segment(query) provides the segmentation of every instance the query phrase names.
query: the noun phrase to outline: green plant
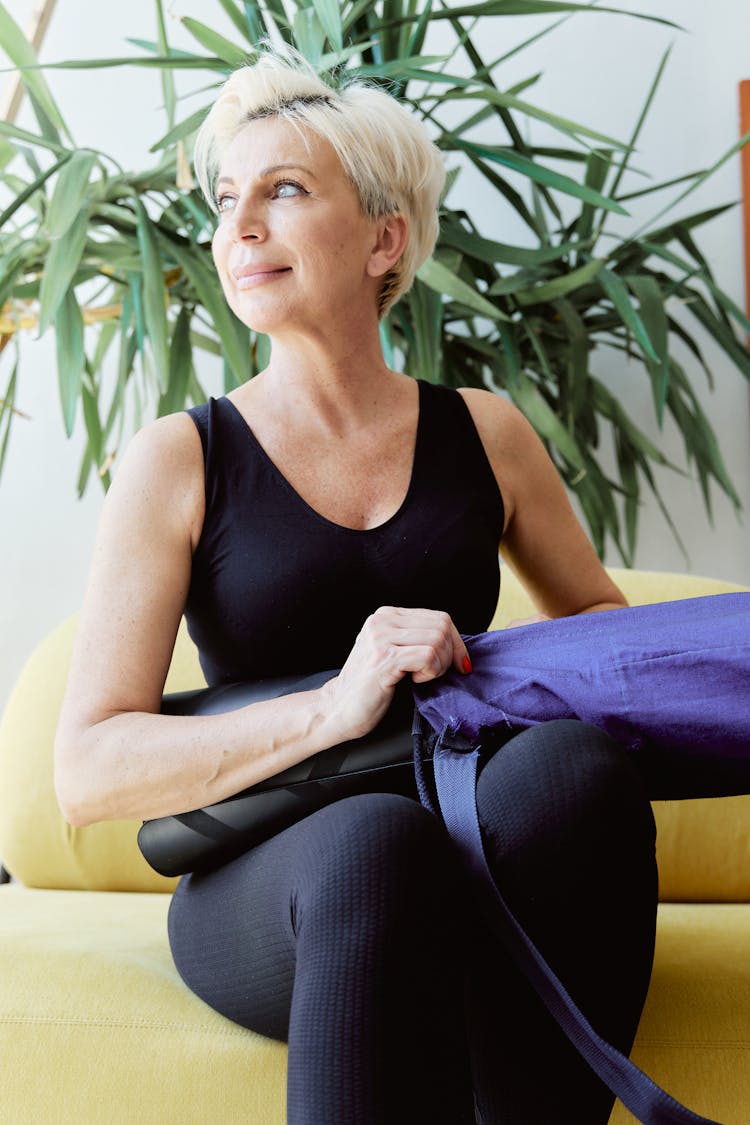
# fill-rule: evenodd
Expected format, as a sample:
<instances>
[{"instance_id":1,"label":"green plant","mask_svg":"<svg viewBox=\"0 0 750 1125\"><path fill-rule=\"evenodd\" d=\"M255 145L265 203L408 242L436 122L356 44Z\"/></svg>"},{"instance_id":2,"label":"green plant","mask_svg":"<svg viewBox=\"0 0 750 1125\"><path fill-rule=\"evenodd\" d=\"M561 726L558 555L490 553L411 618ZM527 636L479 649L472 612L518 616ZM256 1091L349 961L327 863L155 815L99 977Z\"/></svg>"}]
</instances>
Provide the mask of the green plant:
<instances>
[{"instance_id":1,"label":"green plant","mask_svg":"<svg viewBox=\"0 0 750 1125\"><path fill-rule=\"evenodd\" d=\"M623 194L620 187L666 63L663 58L630 140L621 142L549 113L526 99L538 76L505 90L497 79L509 55L487 60L476 45L486 22L508 15L592 11L587 5L539 0L490 0L465 6L410 0L216 0L236 33L231 40L194 18L181 20L200 48L194 55L169 47L161 0L155 0L157 41L134 40L139 55L55 64L90 68L126 65L156 68L161 76L167 121L165 135L153 144L154 167L126 173L111 155L77 149L27 42L0 3L0 45L22 72L40 130L36 134L0 122L0 176L9 199L1 215L0 344L13 358L0 403L0 460L7 446L21 371L20 327L33 323L41 333L55 326L63 419L70 435L80 407L87 439L78 485L83 491L94 470L106 485L127 415L140 420L203 399L196 349L222 356L227 389L253 375L267 361L267 341L244 329L224 303L208 257L213 217L190 180L186 160L205 106L178 122L175 71L204 72L213 85L252 54L261 36L278 35L294 44L335 83L356 70L384 84L425 118L452 166L437 251L381 328L385 355L408 372L449 384L483 386L508 393L542 436L565 481L578 497L599 553L611 538L626 563L634 556L642 487L652 489L665 512L653 470L667 459L595 374L595 354L608 347L625 352L650 382L656 419L671 416L684 437L687 461L699 478L710 515L712 481L740 506L692 378L673 353L676 340L687 345L695 369L712 379L693 329L696 323L709 333L740 373L750 377L750 357L738 338L750 323L715 280L693 237L722 207L621 237L611 233L607 222L636 196L678 185L680 201L715 169ZM527 227L530 246L505 245L488 238L467 208L453 203L460 159L474 166ZM563 137L559 146L536 146L525 141L519 120L543 120ZM615 441L617 477L611 480L600 465L601 434L609 427ZM449 42L439 55L428 54L428 36L437 25ZM469 77L458 73L460 61L470 64Z\"/></svg>"}]
</instances>

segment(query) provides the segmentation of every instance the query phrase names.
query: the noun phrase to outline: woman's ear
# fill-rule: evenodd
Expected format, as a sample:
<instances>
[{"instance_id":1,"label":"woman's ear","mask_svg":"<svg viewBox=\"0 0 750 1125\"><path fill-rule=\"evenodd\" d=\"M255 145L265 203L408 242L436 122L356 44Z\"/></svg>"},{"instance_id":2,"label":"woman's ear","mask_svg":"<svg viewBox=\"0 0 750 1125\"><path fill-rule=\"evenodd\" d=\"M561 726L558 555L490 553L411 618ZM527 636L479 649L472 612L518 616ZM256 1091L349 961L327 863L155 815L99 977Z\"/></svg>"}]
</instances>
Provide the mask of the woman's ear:
<instances>
[{"instance_id":1,"label":"woman's ear","mask_svg":"<svg viewBox=\"0 0 750 1125\"><path fill-rule=\"evenodd\" d=\"M371 254L367 264L367 274L372 277L382 277L390 271L402 255L406 245L408 234L408 223L406 217L399 213L392 213L381 217L377 220L375 232L375 240Z\"/></svg>"}]
</instances>

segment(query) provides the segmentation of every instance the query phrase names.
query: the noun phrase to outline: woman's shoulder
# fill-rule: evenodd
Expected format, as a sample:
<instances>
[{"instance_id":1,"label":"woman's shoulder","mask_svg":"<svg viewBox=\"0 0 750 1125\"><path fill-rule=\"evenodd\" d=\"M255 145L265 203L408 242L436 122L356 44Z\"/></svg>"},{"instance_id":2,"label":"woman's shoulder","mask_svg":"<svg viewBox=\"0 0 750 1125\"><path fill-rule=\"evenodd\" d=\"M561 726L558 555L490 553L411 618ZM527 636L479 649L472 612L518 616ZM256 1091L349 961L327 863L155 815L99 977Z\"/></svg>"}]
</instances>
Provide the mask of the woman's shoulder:
<instances>
[{"instance_id":1,"label":"woman's shoulder","mask_svg":"<svg viewBox=\"0 0 750 1125\"><path fill-rule=\"evenodd\" d=\"M145 512L147 508L151 516L171 521L177 518L193 529L202 522L204 499L204 463L201 439L195 424L187 411L164 416L146 424L133 435L114 474L108 500L110 506L126 504L133 509Z\"/></svg>"},{"instance_id":2,"label":"woman's shoulder","mask_svg":"<svg viewBox=\"0 0 750 1125\"><path fill-rule=\"evenodd\" d=\"M123 472L137 474L145 472L154 473L168 482L179 478L184 473L191 474L202 466L202 449L199 430L186 410L178 413L166 415L146 424L133 435L126 448L118 475Z\"/></svg>"},{"instance_id":3,"label":"woman's shoulder","mask_svg":"<svg viewBox=\"0 0 750 1125\"><path fill-rule=\"evenodd\" d=\"M487 453L492 462L496 456L518 455L530 441L536 440L535 432L519 409L509 400L494 392L477 388L460 388L459 393L467 407Z\"/></svg>"}]
</instances>

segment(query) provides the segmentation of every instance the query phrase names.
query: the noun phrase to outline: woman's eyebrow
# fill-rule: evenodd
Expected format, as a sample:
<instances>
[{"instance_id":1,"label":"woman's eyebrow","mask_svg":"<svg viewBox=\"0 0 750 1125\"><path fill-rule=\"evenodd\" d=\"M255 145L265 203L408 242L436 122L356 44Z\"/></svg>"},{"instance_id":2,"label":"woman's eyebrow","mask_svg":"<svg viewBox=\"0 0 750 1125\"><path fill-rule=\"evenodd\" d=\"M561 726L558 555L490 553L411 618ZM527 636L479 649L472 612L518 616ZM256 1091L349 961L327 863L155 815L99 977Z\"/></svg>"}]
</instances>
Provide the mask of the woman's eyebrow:
<instances>
[{"instance_id":1,"label":"woman's eyebrow","mask_svg":"<svg viewBox=\"0 0 750 1125\"><path fill-rule=\"evenodd\" d=\"M284 170L294 170L301 171L307 175L316 178L312 170L303 165L295 163L280 163L261 170L260 177L266 177Z\"/></svg>"},{"instance_id":2,"label":"woman's eyebrow","mask_svg":"<svg viewBox=\"0 0 750 1125\"><path fill-rule=\"evenodd\" d=\"M313 178L317 178L311 169L299 164L293 163L280 163L263 168L258 175L258 179L262 179L284 170L295 170L300 171ZM225 175L219 177L216 182L217 187L223 183L234 183L236 177Z\"/></svg>"}]
</instances>

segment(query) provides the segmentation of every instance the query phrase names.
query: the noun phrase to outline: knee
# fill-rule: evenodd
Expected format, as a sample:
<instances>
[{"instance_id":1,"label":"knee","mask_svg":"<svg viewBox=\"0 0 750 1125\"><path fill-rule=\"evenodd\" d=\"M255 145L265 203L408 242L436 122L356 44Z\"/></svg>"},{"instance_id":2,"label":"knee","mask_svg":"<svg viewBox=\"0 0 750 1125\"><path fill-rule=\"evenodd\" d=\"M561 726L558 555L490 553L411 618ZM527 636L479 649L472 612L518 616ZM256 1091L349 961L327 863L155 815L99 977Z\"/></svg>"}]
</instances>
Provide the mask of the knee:
<instances>
[{"instance_id":1,"label":"knee","mask_svg":"<svg viewBox=\"0 0 750 1125\"><path fill-rule=\"evenodd\" d=\"M437 864L439 855L449 846L447 837L440 821L416 801L404 796L385 793L375 793L346 798L318 812L314 846L306 851L304 858L312 863L316 872L348 873L348 877L370 877L376 872L390 872L395 868L405 871L415 866L429 868Z\"/></svg>"},{"instance_id":2,"label":"knee","mask_svg":"<svg viewBox=\"0 0 750 1125\"><path fill-rule=\"evenodd\" d=\"M655 836L654 818L643 782L627 751L602 730L584 722L561 719L533 727L512 739L493 755L480 776L477 796L481 820L493 835L502 835L507 824L507 843L529 839L540 849L559 842L561 836L578 835L591 847L619 837L627 848L640 842L647 851L653 851Z\"/></svg>"},{"instance_id":3,"label":"knee","mask_svg":"<svg viewBox=\"0 0 750 1125\"><path fill-rule=\"evenodd\" d=\"M389 794L369 794L345 799L315 814L318 819L315 836L299 860L295 874L294 914L297 925L303 916L348 919L367 916L372 920L379 913L432 913L432 903L440 901L442 888L450 888L452 870L457 871L456 856L440 821L415 801L406 797Z\"/></svg>"}]
</instances>

